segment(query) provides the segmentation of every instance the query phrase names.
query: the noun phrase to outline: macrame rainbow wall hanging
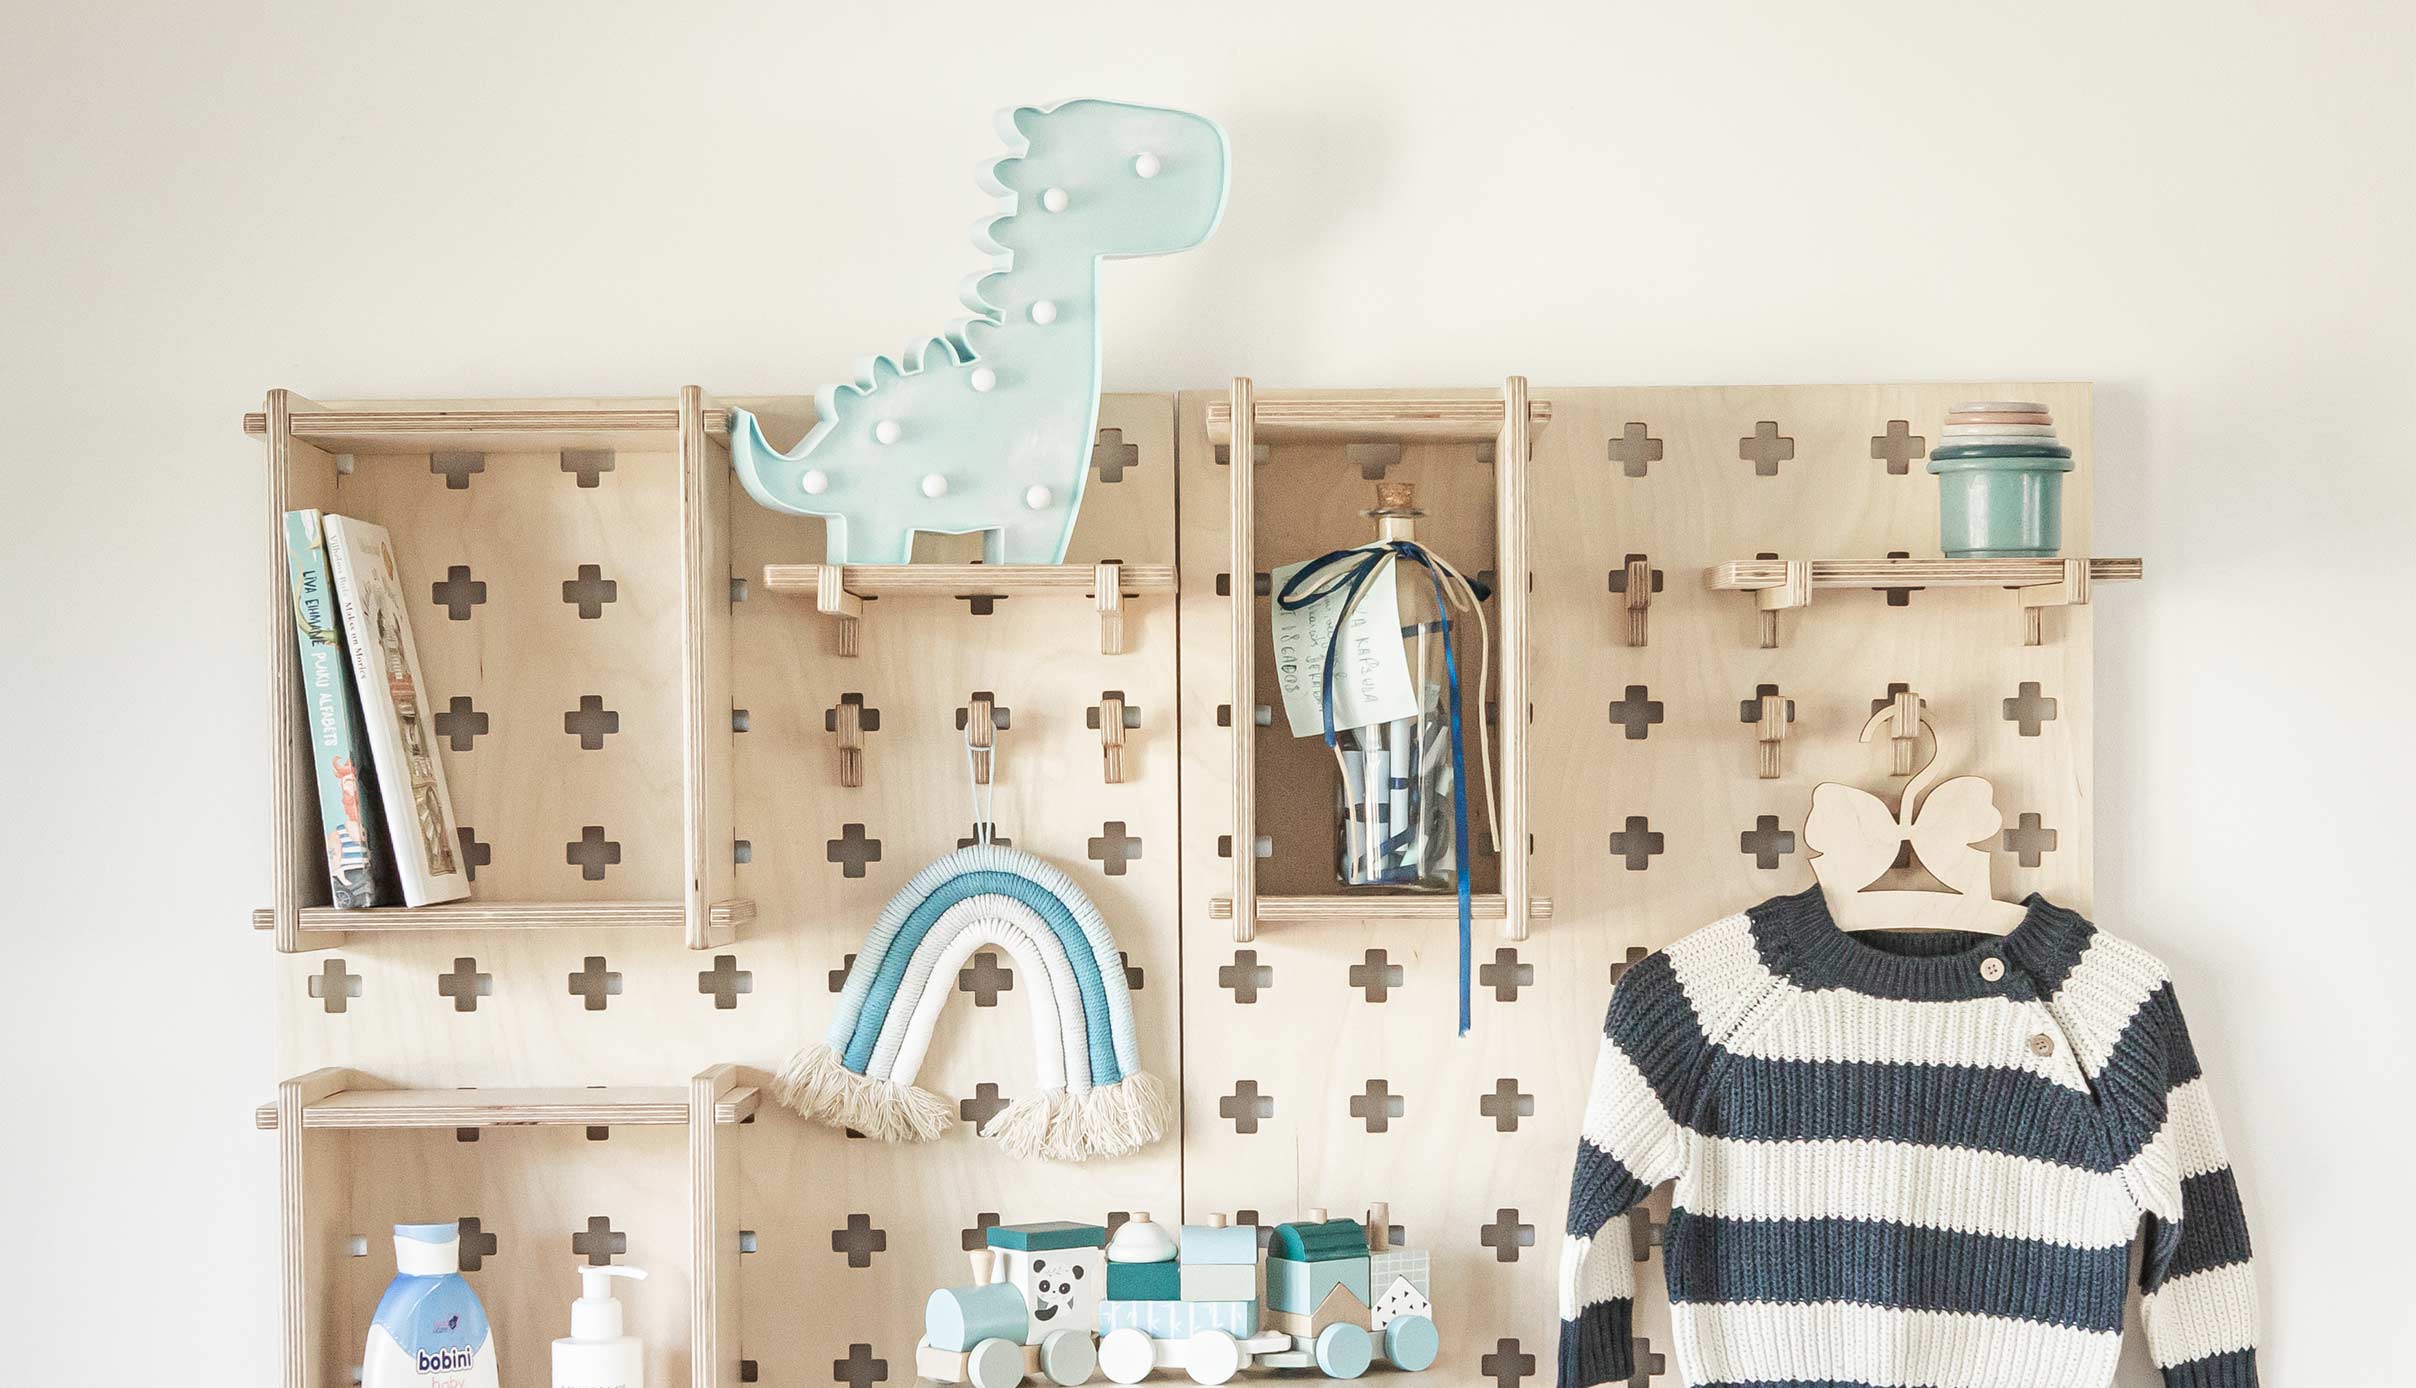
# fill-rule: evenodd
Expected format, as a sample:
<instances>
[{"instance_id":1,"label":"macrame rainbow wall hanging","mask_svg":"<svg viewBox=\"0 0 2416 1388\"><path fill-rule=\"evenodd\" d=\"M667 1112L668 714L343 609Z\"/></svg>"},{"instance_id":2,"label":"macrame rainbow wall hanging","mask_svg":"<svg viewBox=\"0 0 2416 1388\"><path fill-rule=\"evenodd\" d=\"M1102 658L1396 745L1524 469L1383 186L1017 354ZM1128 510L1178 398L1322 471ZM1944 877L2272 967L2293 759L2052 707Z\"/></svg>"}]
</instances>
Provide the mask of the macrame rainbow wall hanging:
<instances>
[{"instance_id":1,"label":"macrame rainbow wall hanging","mask_svg":"<svg viewBox=\"0 0 2416 1388\"><path fill-rule=\"evenodd\" d=\"M981 948L1004 949L1027 979L1039 1090L1012 1102L981 1131L1009 1154L1075 1161L1130 1152L1160 1138L1171 1119L1171 1097L1163 1082L1141 1070L1124 960L1097 909L1068 876L1027 853L995 843L976 843L924 867L884 908L850 968L836 1016L823 1041L798 1052L775 1082L780 1100L807 1117L888 1141L928 1141L948 1131L956 1120L956 1101L918 1087L916 1080L958 969Z\"/></svg>"}]
</instances>

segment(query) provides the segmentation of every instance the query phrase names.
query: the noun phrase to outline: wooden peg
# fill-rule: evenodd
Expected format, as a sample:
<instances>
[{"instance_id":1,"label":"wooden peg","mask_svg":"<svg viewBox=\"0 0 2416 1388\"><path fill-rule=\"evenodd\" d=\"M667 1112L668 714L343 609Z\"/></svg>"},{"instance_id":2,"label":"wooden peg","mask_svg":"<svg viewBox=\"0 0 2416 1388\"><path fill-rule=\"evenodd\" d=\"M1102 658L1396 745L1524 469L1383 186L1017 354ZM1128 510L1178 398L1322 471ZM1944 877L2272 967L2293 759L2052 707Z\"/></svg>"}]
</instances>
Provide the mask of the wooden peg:
<instances>
[{"instance_id":1,"label":"wooden peg","mask_svg":"<svg viewBox=\"0 0 2416 1388\"><path fill-rule=\"evenodd\" d=\"M1229 1223L1229 1216L1222 1212L1213 1212L1208 1217L1208 1227L1221 1229L1227 1227Z\"/></svg>"},{"instance_id":2,"label":"wooden peg","mask_svg":"<svg viewBox=\"0 0 2416 1388\"><path fill-rule=\"evenodd\" d=\"M860 701L852 697L843 700L834 710L836 731L840 750L840 784L846 788L861 788L864 783L864 734L863 707Z\"/></svg>"},{"instance_id":3,"label":"wooden peg","mask_svg":"<svg viewBox=\"0 0 2416 1388\"><path fill-rule=\"evenodd\" d=\"M1756 595L1760 624L1760 646L1764 649L1776 649L1779 645L1779 611L1808 606L1812 600L1813 588L1810 560L1790 560L1784 562L1784 580L1779 586L1757 590Z\"/></svg>"},{"instance_id":4,"label":"wooden peg","mask_svg":"<svg viewBox=\"0 0 2416 1388\"><path fill-rule=\"evenodd\" d=\"M984 1246L969 1250L968 1257L974 1285L983 1285L991 1282L996 1259L995 1250Z\"/></svg>"},{"instance_id":5,"label":"wooden peg","mask_svg":"<svg viewBox=\"0 0 2416 1388\"><path fill-rule=\"evenodd\" d=\"M1924 699L1910 691L1899 691L1894 696L1890 713L1890 775L1898 777L1908 777L1914 772L1914 761L1923 720Z\"/></svg>"},{"instance_id":6,"label":"wooden peg","mask_svg":"<svg viewBox=\"0 0 2416 1388\"><path fill-rule=\"evenodd\" d=\"M1757 776L1762 779L1777 779L1781 774L1781 750L1787 727L1786 699L1774 694L1760 695L1759 706L1760 714L1756 731L1758 749Z\"/></svg>"},{"instance_id":7,"label":"wooden peg","mask_svg":"<svg viewBox=\"0 0 2416 1388\"><path fill-rule=\"evenodd\" d=\"M1652 574L1649 559L1639 556L1628 560L1625 567L1625 584L1624 593L1628 625L1628 646L1643 647L1647 644L1648 617L1652 588Z\"/></svg>"},{"instance_id":8,"label":"wooden peg","mask_svg":"<svg viewBox=\"0 0 2416 1388\"><path fill-rule=\"evenodd\" d=\"M844 566L824 564L816 570L816 606L819 611L835 620L838 632L838 654L845 657L857 656L863 600L844 588Z\"/></svg>"},{"instance_id":9,"label":"wooden peg","mask_svg":"<svg viewBox=\"0 0 2416 1388\"><path fill-rule=\"evenodd\" d=\"M1323 1223L1328 1221L1330 1211L1325 1207L1310 1207L1307 1213L1307 1223Z\"/></svg>"},{"instance_id":10,"label":"wooden peg","mask_svg":"<svg viewBox=\"0 0 2416 1388\"><path fill-rule=\"evenodd\" d=\"M2052 583L2025 587L2018 590L2022 610L2024 645L2039 646L2043 639L2042 609L2052 606L2079 606L2089 604L2091 583L2090 560L2084 559L2062 559L2060 579Z\"/></svg>"},{"instance_id":11,"label":"wooden peg","mask_svg":"<svg viewBox=\"0 0 2416 1388\"><path fill-rule=\"evenodd\" d=\"M1383 1201L1371 1205L1367 1211L1366 1222L1368 1244L1371 1252L1380 1253L1389 1250L1389 1205Z\"/></svg>"},{"instance_id":12,"label":"wooden peg","mask_svg":"<svg viewBox=\"0 0 2416 1388\"><path fill-rule=\"evenodd\" d=\"M1121 589L1121 564L1118 560L1095 563L1093 584L1100 624L1100 653L1104 655L1122 654L1125 642L1123 595Z\"/></svg>"},{"instance_id":13,"label":"wooden peg","mask_svg":"<svg viewBox=\"0 0 2416 1388\"><path fill-rule=\"evenodd\" d=\"M973 780L978 785L992 784L993 757L996 729L994 699L988 692L973 694L969 703L967 715L967 732L972 754Z\"/></svg>"},{"instance_id":14,"label":"wooden peg","mask_svg":"<svg viewBox=\"0 0 2416 1388\"><path fill-rule=\"evenodd\" d=\"M1123 784L1125 779L1126 707L1120 690L1103 693L1097 712L1098 724L1103 747L1104 777L1106 784Z\"/></svg>"}]
</instances>

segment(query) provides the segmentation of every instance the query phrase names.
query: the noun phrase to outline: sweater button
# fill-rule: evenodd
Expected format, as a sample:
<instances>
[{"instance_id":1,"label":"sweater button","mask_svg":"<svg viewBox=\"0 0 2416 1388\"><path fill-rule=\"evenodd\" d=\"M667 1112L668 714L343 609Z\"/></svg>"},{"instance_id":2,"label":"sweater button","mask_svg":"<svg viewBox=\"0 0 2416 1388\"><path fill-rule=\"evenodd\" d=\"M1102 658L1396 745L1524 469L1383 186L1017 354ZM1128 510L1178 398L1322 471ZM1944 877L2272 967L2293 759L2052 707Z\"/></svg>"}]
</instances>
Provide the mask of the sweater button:
<instances>
[{"instance_id":1,"label":"sweater button","mask_svg":"<svg viewBox=\"0 0 2416 1388\"><path fill-rule=\"evenodd\" d=\"M2000 982L2006 974L2006 965L2001 958L1991 956L1981 959L1979 966L1979 971L1983 979L1991 983Z\"/></svg>"},{"instance_id":2,"label":"sweater button","mask_svg":"<svg viewBox=\"0 0 2416 1388\"><path fill-rule=\"evenodd\" d=\"M2046 1032L2032 1035L2028 1043L2029 1050L2035 1055L2043 1058L2051 1056L2055 1049L2055 1042Z\"/></svg>"}]
</instances>

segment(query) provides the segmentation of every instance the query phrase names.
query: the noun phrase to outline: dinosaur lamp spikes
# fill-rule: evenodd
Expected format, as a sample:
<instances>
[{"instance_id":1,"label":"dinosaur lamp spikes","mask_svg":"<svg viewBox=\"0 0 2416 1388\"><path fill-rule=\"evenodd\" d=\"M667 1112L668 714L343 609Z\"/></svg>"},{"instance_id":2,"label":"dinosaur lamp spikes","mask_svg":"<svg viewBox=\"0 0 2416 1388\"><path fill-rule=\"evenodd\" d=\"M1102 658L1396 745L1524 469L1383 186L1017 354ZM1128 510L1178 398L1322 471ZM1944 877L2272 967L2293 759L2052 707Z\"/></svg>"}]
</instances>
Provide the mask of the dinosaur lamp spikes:
<instances>
[{"instance_id":1,"label":"dinosaur lamp spikes","mask_svg":"<svg viewBox=\"0 0 2416 1388\"><path fill-rule=\"evenodd\" d=\"M900 355L863 362L855 382L826 385L816 393L817 425L788 454L774 450L749 411L730 411L732 461L747 491L766 508L826 518L826 563L906 563L917 533L983 533L986 563L1062 563L1082 497L1097 423L1100 381L1099 266L1104 259L1169 254L1199 245L1219 224L1230 165L1224 132L1195 113L1084 99L1001 112L997 125L1010 151L983 168L980 184L1003 201L1003 213L976 226L974 243L992 256L992 267L967 279L960 297L974 316Z\"/></svg>"}]
</instances>

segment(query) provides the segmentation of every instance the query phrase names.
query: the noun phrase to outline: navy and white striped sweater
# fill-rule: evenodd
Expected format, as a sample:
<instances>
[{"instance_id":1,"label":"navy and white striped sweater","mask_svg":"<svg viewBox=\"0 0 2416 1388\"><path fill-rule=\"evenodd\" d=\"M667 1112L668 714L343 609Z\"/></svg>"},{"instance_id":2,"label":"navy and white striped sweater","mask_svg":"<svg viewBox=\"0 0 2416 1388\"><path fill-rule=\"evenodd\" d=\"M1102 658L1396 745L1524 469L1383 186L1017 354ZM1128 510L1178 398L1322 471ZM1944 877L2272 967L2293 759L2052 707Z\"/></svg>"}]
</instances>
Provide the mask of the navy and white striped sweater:
<instances>
[{"instance_id":1,"label":"navy and white striped sweater","mask_svg":"<svg viewBox=\"0 0 2416 1388\"><path fill-rule=\"evenodd\" d=\"M1578 1152L1561 1274L1560 1388L1628 1380L1634 1268L1629 1239L1604 1227L1663 1181L1676 1181L1663 1250L1679 1373L1696 1388L2093 1388L2110 1382L2117 1364L2132 1240L2144 1221L2143 1312L2151 1353L2169 1388L2254 1388L2257 1307L2242 1207L2196 1058L2164 968L2155 958L2036 896L2011 934L1843 932L1814 887L1713 924L1634 965L1615 987Z\"/></svg>"}]
</instances>

